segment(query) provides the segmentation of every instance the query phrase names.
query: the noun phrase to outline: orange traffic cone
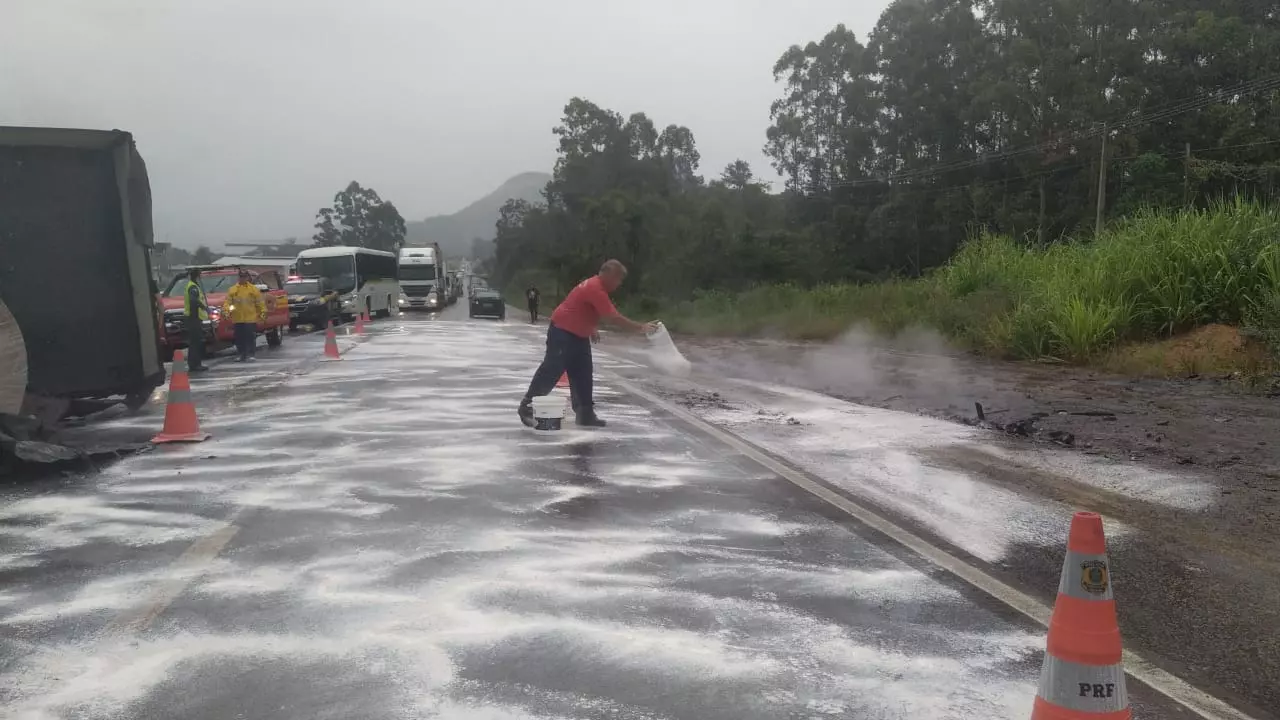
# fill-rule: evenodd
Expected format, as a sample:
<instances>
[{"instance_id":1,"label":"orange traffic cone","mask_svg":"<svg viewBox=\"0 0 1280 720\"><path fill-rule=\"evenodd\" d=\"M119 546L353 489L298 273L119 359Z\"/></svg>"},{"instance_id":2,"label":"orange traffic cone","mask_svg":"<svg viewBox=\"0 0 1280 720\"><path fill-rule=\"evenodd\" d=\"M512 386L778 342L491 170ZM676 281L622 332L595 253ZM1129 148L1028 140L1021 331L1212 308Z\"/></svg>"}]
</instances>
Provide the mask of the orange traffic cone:
<instances>
[{"instance_id":1,"label":"orange traffic cone","mask_svg":"<svg viewBox=\"0 0 1280 720\"><path fill-rule=\"evenodd\" d=\"M367 307L366 307L361 316L361 319L365 322L371 322L372 318Z\"/></svg>"},{"instance_id":2,"label":"orange traffic cone","mask_svg":"<svg viewBox=\"0 0 1280 720\"><path fill-rule=\"evenodd\" d=\"M357 315L355 326L355 333L359 335L364 334L365 330L365 314Z\"/></svg>"},{"instance_id":3,"label":"orange traffic cone","mask_svg":"<svg viewBox=\"0 0 1280 720\"><path fill-rule=\"evenodd\" d=\"M189 442L201 442L209 438L210 434L201 431L192 398L185 352L179 349L174 355L163 429L151 442L156 443Z\"/></svg>"},{"instance_id":4,"label":"orange traffic cone","mask_svg":"<svg viewBox=\"0 0 1280 720\"><path fill-rule=\"evenodd\" d=\"M1101 517L1097 513L1079 512L1072 519L1059 590L1048 629L1047 649L1031 720L1130 720L1131 714L1122 661L1122 649Z\"/></svg>"},{"instance_id":5,"label":"orange traffic cone","mask_svg":"<svg viewBox=\"0 0 1280 720\"><path fill-rule=\"evenodd\" d=\"M564 372L555 385L557 388L568 387L569 383L567 376L567 372Z\"/></svg>"},{"instance_id":6,"label":"orange traffic cone","mask_svg":"<svg viewBox=\"0 0 1280 720\"><path fill-rule=\"evenodd\" d=\"M341 359L336 341L336 337L332 321L331 319L327 325L325 337L324 355L326 359L337 360Z\"/></svg>"}]
</instances>

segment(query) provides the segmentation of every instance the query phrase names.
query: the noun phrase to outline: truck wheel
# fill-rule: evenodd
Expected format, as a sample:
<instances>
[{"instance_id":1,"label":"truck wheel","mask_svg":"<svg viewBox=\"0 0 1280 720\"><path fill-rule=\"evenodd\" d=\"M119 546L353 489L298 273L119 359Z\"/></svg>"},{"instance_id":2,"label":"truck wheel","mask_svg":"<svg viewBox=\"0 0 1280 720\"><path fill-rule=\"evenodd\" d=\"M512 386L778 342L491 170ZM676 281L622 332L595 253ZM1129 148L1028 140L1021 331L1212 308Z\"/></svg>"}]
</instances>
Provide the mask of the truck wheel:
<instances>
[{"instance_id":1,"label":"truck wheel","mask_svg":"<svg viewBox=\"0 0 1280 720\"><path fill-rule=\"evenodd\" d=\"M0 413L18 414L22 406L28 381L27 351L22 333L16 320L2 300L0 300Z\"/></svg>"},{"instance_id":2,"label":"truck wheel","mask_svg":"<svg viewBox=\"0 0 1280 720\"><path fill-rule=\"evenodd\" d=\"M147 404L150 399L152 393L149 391L136 391L125 395L124 404L130 412L137 412Z\"/></svg>"},{"instance_id":3,"label":"truck wheel","mask_svg":"<svg viewBox=\"0 0 1280 720\"><path fill-rule=\"evenodd\" d=\"M267 331L266 338L268 347L275 348L282 346L283 337L280 328L278 327Z\"/></svg>"}]
</instances>

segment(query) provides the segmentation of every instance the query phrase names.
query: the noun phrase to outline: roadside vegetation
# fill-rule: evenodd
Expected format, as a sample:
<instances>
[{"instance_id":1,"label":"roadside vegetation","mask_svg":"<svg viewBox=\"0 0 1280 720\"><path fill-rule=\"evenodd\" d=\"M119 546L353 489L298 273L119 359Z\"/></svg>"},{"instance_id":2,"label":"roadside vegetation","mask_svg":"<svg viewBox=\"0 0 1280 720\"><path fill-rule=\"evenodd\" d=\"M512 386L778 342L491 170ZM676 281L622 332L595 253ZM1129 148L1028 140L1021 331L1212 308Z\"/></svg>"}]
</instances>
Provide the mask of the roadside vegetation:
<instances>
[{"instance_id":1,"label":"roadside vegetation","mask_svg":"<svg viewBox=\"0 0 1280 720\"><path fill-rule=\"evenodd\" d=\"M734 294L714 291L662 308L665 321L676 331L705 334L768 334L803 339L828 339L859 323L890 335L915 325L935 328L963 347L991 355L1019 359L1056 359L1075 362L1101 361L1120 344L1164 340L1198 327L1215 324L1238 327L1277 350L1276 333L1280 326L1280 212L1253 203L1237 202L1204 210L1146 211L1116 223L1096 239L1063 242L1040 248L1024 246L1005 236L985 234L970 240L949 263L919 279L860 284L822 285L806 289L793 285L769 285ZM1142 361L1140 352L1125 365L1118 357L1108 357L1116 368L1139 369L1158 360Z\"/></svg>"},{"instance_id":2,"label":"roadside vegetation","mask_svg":"<svg viewBox=\"0 0 1280 720\"><path fill-rule=\"evenodd\" d=\"M1141 366L1145 353L1114 354L1136 342L1158 345L1196 328L1219 324L1243 331L1251 347L1280 346L1280 255L1276 207L1280 199L1280 19L1247 3L1060 3L1048 14L1041 5L1010 0L901 0L891 3L866 39L840 25L818 40L784 50L772 70L780 89L762 137L765 153L783 180L779 193L740 159L705 179L693 130L572 98L555 130L559 156L541 202L509 201L496 226L491 274L502 287L522 287L535 277L548 301L594 271L604 257L618 257L632 269L620 301L642 315L658 314L677 331L726 334L774 333L797 338L830 338L859 321L889 333L911 325L935 327L963 347L1001 357L1085 362L1117 367Z\"/></svg>"}]
</instances>

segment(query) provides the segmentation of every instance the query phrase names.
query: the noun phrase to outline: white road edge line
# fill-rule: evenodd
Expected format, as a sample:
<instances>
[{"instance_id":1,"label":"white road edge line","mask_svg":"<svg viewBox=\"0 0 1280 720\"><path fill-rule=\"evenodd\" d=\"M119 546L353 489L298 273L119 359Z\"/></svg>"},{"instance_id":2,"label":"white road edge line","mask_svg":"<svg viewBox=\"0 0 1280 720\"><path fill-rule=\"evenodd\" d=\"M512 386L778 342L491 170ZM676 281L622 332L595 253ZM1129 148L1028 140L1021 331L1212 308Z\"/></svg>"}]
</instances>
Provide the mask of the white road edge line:
<instances>
[{"instance_id":1,"label":"white road edge line","mask_svg":"<svg viewBox=\"0 0 1280 720\"><path fill-rule=\"evenodd\" d=\"M104 628L103 635L108 637L140 633L148 627L196 580L203 574L200 570L214 559L238 532L240 528L234 522L242 512L238 509L214 531L198 539L167 567L174 575L159 584L143 604L120 614Z\"/></svg>"},{"instance_id":2,"label":"white road edge line","mask_svg":"<svg viewBox=\"0 0 1280 720\"><path fill-rule=\"evenodd\" d=\"M717 427L679 406L649 392L614 374L614 385L664 410L725 444L800 488L825 501L937 566L1045 627L1049 624L1051 608L889 520L877 512L813 481L803 473L765 453L733 432ZM1155 665L1135 651L1125 650L1123 656L1125 673L1206 720L1256 720L1250 716Z\"/></svg>"}]
</instances>

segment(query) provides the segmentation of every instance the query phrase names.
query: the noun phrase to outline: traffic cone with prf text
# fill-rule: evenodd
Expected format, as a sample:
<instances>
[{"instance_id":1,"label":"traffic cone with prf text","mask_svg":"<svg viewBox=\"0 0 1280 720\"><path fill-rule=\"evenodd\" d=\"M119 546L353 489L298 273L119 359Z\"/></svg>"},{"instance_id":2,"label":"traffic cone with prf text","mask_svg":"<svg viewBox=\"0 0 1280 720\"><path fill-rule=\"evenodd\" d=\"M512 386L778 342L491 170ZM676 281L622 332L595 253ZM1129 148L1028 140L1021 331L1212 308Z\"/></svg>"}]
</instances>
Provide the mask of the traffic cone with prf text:
<instances>
[{"instance_id":1,"label":"traffic cone with prf text","mask_svg":"<svg viewBox=\"0 0 1280 720\"><path fill-rule=\"evenodd\" d=\"M363 335L365 331L365 314L357 315L355 326L355 333L358 335Z\"/></svg>"},{"instance_id":2,"label":"traffic cone with prf text","mask_svg":"<svg viewBox=\"0 0 1280 720\"><path fill-rule=\"evenodd\" d=\"M201 431L193 402L185 352L177 349L173 359L164 423L161 433L153 438L152 443L201 442L209 438L210 434Z\"/></svg>"},{"instance_id":3,"label":"traffic cone with prf text","mask_svg":"<svg viewBox=\"0 0 1280 720\"><path fill-rule=\"evenodd\" d=\"M1047 648L1031 720L1130 720L1131 714L1122 661L1122 648L1101 515L1079 511L1072 519L1060 585L1048 629Z\"/></svg>"}]
</instances>

